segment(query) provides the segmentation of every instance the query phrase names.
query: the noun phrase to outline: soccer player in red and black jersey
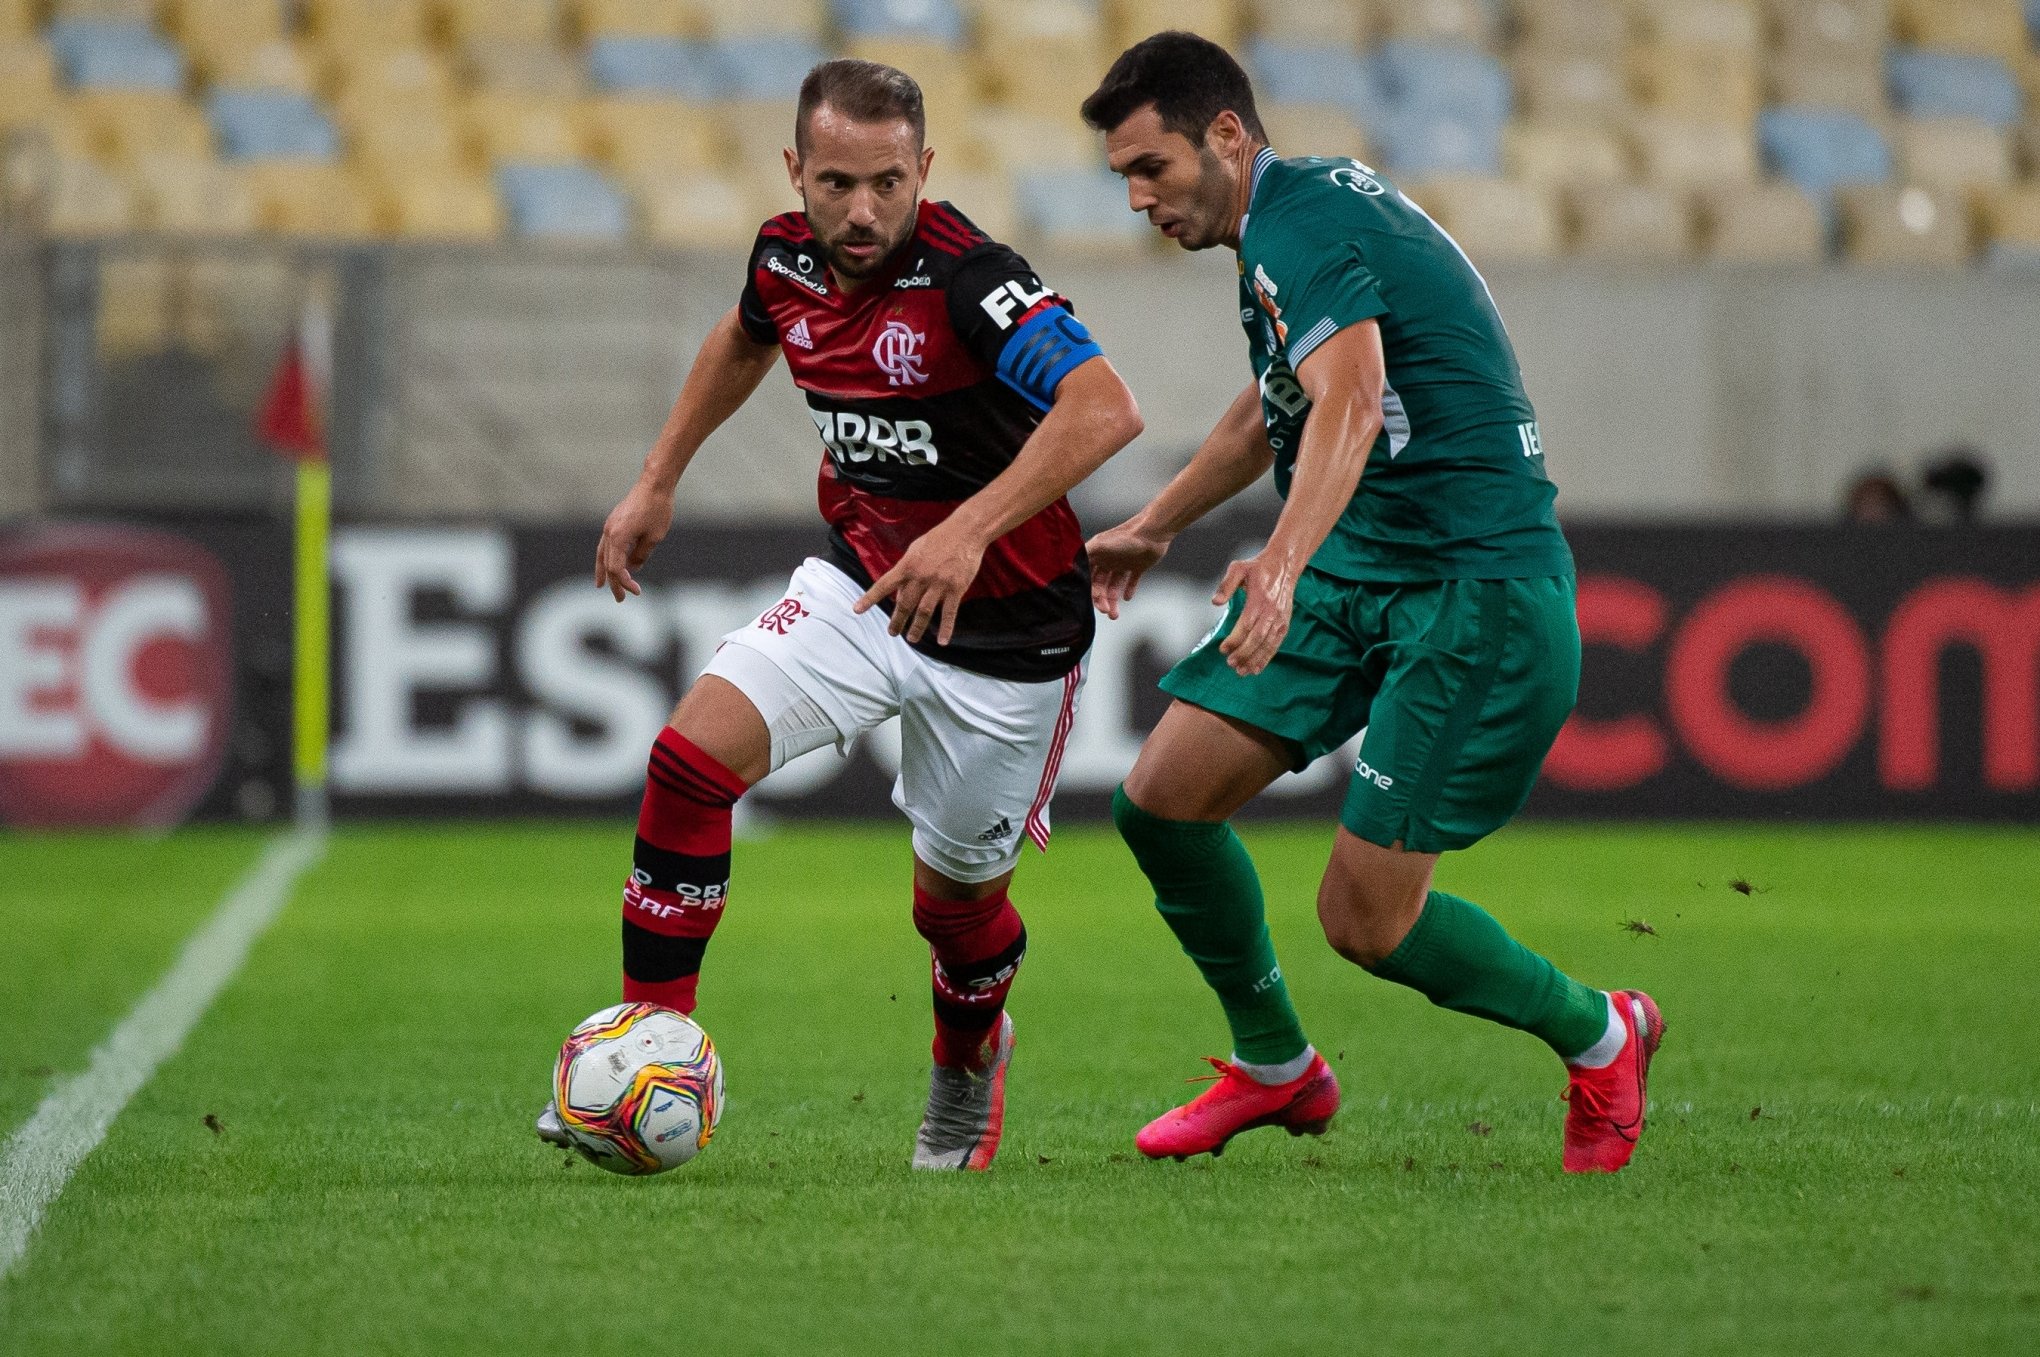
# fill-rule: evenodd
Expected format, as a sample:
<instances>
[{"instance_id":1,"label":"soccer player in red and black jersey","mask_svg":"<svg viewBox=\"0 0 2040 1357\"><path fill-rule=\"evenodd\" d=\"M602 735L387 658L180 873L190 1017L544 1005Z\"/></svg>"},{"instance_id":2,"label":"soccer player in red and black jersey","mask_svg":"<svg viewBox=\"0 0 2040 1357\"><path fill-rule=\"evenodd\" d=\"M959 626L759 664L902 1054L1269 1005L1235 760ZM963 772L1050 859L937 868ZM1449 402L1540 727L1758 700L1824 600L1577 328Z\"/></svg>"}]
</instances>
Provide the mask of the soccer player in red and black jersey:
<instances>
[{"instance_id":1,"label":"soccer player in red and black jersey","mask_svg":"<svg viewBox=\"0 0 2040 1357\"><path fill-rule=\"evenodd\" d=\"M1047 846L1050 803L1093 632L1085 541L1064 495L1141 431L1135 401L1070 308L1014 251L987 238L951 205L919 199L931 163L919 86L897 69L841 59L816 66L802 85L787 169L806 209L770 219L759 233L740 301L709 333L638 482L605 522L595 575L621 602L672 522L676 481L704 440L747 399L783 352L822 440L818 501L830 529L825 552L796 570L785 598L727 638L654 743L623 909L624 998L693 1011L704 948L724 908L729 878L731 807L749 787L791 758L901 717L903 760L893 799L913 825L913 921L932 948L935 1070L912 1161L917 1168L984 1170L998 1147L1014 1026L1003 1005L1025 949L1025 929L1006 892L1024 839ZM559 1139L550 1107L539 1133Z\"/></svg>"}]
</instances>

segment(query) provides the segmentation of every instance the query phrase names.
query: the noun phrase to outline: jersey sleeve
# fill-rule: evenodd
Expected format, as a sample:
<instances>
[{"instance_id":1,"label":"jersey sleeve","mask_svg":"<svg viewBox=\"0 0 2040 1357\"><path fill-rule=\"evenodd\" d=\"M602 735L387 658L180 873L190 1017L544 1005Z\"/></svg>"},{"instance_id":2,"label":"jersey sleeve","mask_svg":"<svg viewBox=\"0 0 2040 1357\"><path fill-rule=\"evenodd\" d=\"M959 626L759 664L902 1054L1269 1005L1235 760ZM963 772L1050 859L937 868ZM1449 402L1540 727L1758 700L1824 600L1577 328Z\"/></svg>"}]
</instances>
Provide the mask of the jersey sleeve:
<instances>
[{"instance_id":1,"label":"jersey sleeve","mask_svg":"<svg viewBox=\"0 0 2040 1357\"><path fill-rule=\"evenodd\" d=\"M950 323L965 347L1010 387L1040 410L1052 406L1056 387L1071 370L1103 352L1065 299L1047 288L1019 253L996 243L971 254L959 264L948 289Z\"/></svg>"},{"instance_id":2,"label":"jersey sleeve","mask_svg":"<svg viewBox=\"0 0 2040 1357\"><path fill-rule=\"evenodd\" d=\"M747 263L745 280L738 304L739 322L747 337L760 346L777 345L780 341L777 327L764 301L758 282L761 260L768 243L767 237L762 231L755 242Z\"/></svg>"},{"instance_id":3,"label":"jersey sleeve","mask_svg":"<svg viewBox=\"0 0 2040 1357\"><path fill-rule=\"evenodd\" d=\"M1285 355L1291 370L1299 369L1310 353L1340 330L1389 313L1378 279L1355 242L1335 239L1299 240L1290 265L1282 269L1289 277L1275 276L1276 264L1256 265L1269 276L1249 280L1264 285L1272 281L1277 289L1271 294L1280 307L1281 320L1286 331Z\"/></svg>"}]
</instances>

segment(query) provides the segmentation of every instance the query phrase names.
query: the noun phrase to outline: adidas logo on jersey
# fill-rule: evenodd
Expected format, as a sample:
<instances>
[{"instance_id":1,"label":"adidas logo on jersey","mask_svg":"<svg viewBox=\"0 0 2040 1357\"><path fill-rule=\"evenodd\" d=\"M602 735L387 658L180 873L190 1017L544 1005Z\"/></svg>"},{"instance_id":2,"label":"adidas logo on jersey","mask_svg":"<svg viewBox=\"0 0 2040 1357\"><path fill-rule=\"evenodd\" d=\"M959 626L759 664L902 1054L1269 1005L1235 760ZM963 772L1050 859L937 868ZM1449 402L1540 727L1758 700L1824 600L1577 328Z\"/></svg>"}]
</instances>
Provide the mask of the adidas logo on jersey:
<instances>
[{"instance_id":1,"label":"adidas logo on jersey","mask_svg":"<svg viewBox=\"0 0 2040 1357\"><path fill-rule=\"evenodd\" d=\"M786 342L806 350L813 351L814 343L809 332L807 319L803 316L786 335Z\"/></svg>"}]
</instances>

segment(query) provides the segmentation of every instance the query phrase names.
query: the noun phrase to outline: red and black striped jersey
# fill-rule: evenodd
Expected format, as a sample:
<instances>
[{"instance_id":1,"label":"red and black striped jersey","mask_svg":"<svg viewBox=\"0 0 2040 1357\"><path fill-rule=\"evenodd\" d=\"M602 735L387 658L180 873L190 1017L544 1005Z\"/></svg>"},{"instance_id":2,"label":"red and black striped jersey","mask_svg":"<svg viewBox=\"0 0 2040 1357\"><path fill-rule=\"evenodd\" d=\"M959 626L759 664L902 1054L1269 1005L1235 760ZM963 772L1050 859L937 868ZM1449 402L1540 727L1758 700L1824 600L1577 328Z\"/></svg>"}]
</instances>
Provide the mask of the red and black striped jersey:
<instances>
[{"instance_id":1,"label":"red and black striped jersey","mask_svg":"<svg viewBox=\"0 0 2040 1357\"><path fill-rule=\"evenodd\" d=\"M988 238L947 203L922 201L915 231L879 271L850 293L838 289L802 212L783 214L764 223L753 250L738 314L751 340L780 345L822 440L818 503L830 529L828 559L866 587L894 565L912 542L1008 467L1051 403L1062 376L1100 351L1061 297L1046 288L1019 253ZM1082 532L1067 499L1060 499L992 544L960 609L950 645L936 644L933 627L916 647L926 655L995 677L1026 681L1059 679L1081 660L1095 632Z\"/></svg>"}]
</instances>

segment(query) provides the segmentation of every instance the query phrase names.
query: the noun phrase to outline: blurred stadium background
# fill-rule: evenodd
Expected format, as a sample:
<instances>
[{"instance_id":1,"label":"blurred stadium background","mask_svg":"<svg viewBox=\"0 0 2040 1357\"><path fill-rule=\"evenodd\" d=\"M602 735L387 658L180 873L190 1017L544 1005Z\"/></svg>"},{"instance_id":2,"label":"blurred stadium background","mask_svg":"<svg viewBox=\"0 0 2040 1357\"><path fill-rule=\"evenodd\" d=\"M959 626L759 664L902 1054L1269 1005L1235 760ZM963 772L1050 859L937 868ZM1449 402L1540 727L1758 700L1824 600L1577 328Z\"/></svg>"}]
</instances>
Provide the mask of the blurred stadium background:
<instances>
[{"instance_id":1,"label":"blurred stadium background","mask_svg":"<svg viewBox=\"0 0 2040 1357\"><path fill-rule=\"evenodd\" d=\"M292 804L292 469L276 445L314 444L332 465L332 795L343 814L628 812L649 735L723 630L744 620L817 542L806 412L774 379L690 471L648 603L618 610L582 582L595 525L632 476L706 327L733 299L757 221L796 204L779 163L801 74L831 52L898 63L928 91L935 193L1022 248L1081 309L1141 398L1149 432L1076 496L1092 527L1133 508L1188 455L1241 375L1224 253L1183 257L1134 218L1073 108L1121 45L1163 25L1195 27L1244 55L1278 150L1366 157L1442 220L1489 275L1519 345L1582 568L1587 690L1533 810L1568 815L2030 818L2040 807L2040 531L2040 0L783 0L0 0L0 644L0 817L17 824L281 818ZM1150 679L1206 627L1205 578L1268 523L1265 491L1185 546L1127 622L1104 629L1065 781L1067 817L1095 815L1157 709ZM885 814L886 739L845 759L818 753L759 793L789 813ZM1283 785L1274 813L1328 806L1343 773L1334 760Z\"/></svg>"}]
</instances>

